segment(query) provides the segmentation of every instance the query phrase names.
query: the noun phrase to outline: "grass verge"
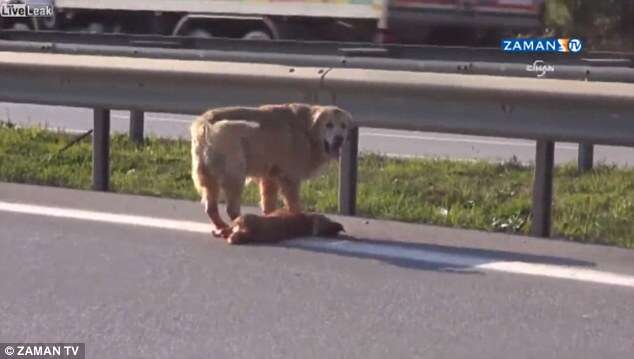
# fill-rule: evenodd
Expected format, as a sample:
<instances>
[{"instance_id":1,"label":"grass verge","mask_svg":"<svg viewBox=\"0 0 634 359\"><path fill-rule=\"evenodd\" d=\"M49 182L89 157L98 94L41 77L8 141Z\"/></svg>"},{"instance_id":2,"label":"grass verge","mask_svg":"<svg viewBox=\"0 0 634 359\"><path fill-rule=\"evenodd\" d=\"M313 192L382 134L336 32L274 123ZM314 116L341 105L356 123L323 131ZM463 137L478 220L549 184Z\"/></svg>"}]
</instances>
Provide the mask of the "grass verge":
<instances>
[{"instance_id":1,"label":"grass verge","mask_svg":"<svg viewBox=\"0 0 634 359\"><path fill-rule=\"evenodd\" d=\"M363 216L474 229L527 234L530 225L530 203L532 168L513 161L497 164L481 161L473 162L432 159L397 159L369 154L361 157L359 163L358 212ZM602 165L589 174L578 175L574 165L564 165L556 169L554 221L554 235L582 242L607 244L630 248L634 247L634 170ZM61 149L73 138L69 135L57 133L38 128L17 128L5 123L0 123L0 181L15 182L89 189L91 178L91 148L90 137L60 153ZM134 145L123 135L114 135L111 146L111 189L117 192L198 200L190 178L189 141L148 138L143 145ZM333 163L323 175L304 184L301 197L307 209L324 212L335 212L337 205L336 195L337 179L336 167ZM257 204L257 188L249 186L244 195L244 203Z\"/></svg>"}]
</instances>

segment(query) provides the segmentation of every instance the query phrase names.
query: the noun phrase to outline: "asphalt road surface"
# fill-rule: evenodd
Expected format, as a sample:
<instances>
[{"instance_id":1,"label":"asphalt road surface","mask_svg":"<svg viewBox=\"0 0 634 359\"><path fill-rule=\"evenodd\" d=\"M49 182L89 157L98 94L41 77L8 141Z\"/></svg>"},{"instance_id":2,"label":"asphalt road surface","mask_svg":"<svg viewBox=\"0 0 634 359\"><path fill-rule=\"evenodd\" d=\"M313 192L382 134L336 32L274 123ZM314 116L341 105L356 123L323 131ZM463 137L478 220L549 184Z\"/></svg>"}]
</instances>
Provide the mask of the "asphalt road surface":
<instances>
[{"instance_id":1,"label":"asphalt road surface","mask_svg":"<svg viewBox=\"0 0 634 359\"><path fill-rule=\"evenodd\" d=\"M487 233L339 217L350 237L331 240L315 238L301 239L273 245L230 246L209 236L209 227L198 203L0 183L0 341L85 342L88 358L572 358L631 358L634 351L634 251L621 249Z\"/></svg>"},{"instance_id":2,"label":"asphalt road surface","mask_svg":"<svg viewBox=\"0 0 634 359\"><path fill-rule=\"evenodd\" d=\"M534 141L471 136L361 128L360 134L360 150L403 157L414 156L434 157L460 159L481 159L497 161L506 161L514 156L523 163L529 163L534 160L535 146ZM0 103L0 120L7 120L24 125L39 125L51 128L75 131L85 131L92 128L92 110L61 107ZM148 113L145 120L146 133L162 136L189 138L188 127L193 117L168 114L158 114ZM595 162L630 166L634 165L634 148L603 146L597 146L595 152ZM556 163L577 161L577 144L559 143L556 146ZM127 132L129 127L129 112L115 111L112 115L112 131Z\"/></svg>"}]
</instances>

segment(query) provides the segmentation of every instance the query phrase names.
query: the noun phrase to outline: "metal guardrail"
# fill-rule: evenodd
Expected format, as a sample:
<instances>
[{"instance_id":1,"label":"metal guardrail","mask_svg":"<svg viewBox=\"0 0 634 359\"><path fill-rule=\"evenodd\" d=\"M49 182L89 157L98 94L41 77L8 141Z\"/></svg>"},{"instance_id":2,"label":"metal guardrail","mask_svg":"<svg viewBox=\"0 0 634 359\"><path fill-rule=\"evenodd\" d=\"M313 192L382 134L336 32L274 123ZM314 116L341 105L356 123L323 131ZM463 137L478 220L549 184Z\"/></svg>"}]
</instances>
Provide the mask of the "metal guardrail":
<instances>
[{"instance_id":1,"label":"metal guardrail","mask_svg":"<svg viewBox=\"0 0 634 359\"><path fill-rule=\"evenodd\" d=\"M231 38L204 38L142 34L97 33L51 31L38 31L0 30L0 40L16 42L43 42L61 44L81 44L115 46L123 46L201 50L234 51L256 53L275 53L285 55L299 54L312 55L336 55L347 54L351 56L366 56L382 58L440 60L452 59L458 61L503 62L525 62L532 59L534 55L517 53L510 56L502 52L497 48L456 46L415 45L393 44L378 44L361 42L313 41L289 40L239 40ZM586 53L565 55L544 53L540 55L545 60L562 64L567 63L580 65L601 60L605 66L608 59L611 66L634 66L634 53L607 51L593 51Z\"/></svg>"},{"instance_id":2,"label":"metal guardrail","mask_svg":"<svg viewBox=\"0 0 634 359\"><path fill-rule=\"evenodd\" d=\"M634 82L634 53L600 52L590 52L579 55L543 54L507 54L496 48L447 47L412 45L379 45L368 43L351 43L316 41L261 41L214 38L206 39L172 36L116 34L97 34L54 32L0 31L0 51L18 51L113 56L122 56L156 58L262 63L333 68L355 68L406 71L473 74L520 77L536 77L537 73L527 70L527 65L539 60L556 67L556 71L547 73L547 78L573 79L587 81Z\"/></svg>"},{"instance_id":3,"label":"metal guardrail","mask_svg":"<svg viewBox=\"0 0 634 359\"><path fill-rule=\"evenodd\" d=\"M95 118L93 182L96 189L106 190L108 186L108 159L109 109L198 114L211 107L231 105L254 105L297 101L338 105L352 112L360 126L455 133L532 139L537 141L536 166L533 199L533 235L549 236L555 141L634 146L634 84L520 78L353 69L297 68L278 65L67 55L0 52L0 101L61 105L94 108ZM356 169L358 130L354 128L342 154L339 197L340 211L354 215L356 199Z\"/></svg>"}]
</instances>

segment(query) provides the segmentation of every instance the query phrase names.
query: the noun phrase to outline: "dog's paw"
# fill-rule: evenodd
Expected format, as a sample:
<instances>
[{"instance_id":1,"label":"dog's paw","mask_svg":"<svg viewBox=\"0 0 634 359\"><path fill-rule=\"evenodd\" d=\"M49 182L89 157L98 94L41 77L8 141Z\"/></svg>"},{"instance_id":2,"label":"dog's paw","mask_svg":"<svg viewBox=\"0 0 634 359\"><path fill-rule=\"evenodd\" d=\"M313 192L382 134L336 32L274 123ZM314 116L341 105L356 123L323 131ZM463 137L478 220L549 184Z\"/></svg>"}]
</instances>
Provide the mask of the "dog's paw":
<instances>
[{"instance_id":1,"label":"dog's paw","mask_svg":"<svg viewBox=\"0 0 634 359\"><path fill-rule=\"evenodd\" d=\"M249 242L249 238L247 234L241 231L237 231L230 234L227 238L227 243L231 245L235 245L247 243Z\"/></svg>"},{"instance_id":2,"label":"dog's paw","mask_svg":"<svg viewBox=\"0 0 634 359\"><path fill-rule=\"evenodd\" d=\"M232 232L232 228L231 227L227 227L225 228L224 228L212 230L212 235L217 238L222 238L226 239L230 236Z\"/></svg>"}]
</instances>

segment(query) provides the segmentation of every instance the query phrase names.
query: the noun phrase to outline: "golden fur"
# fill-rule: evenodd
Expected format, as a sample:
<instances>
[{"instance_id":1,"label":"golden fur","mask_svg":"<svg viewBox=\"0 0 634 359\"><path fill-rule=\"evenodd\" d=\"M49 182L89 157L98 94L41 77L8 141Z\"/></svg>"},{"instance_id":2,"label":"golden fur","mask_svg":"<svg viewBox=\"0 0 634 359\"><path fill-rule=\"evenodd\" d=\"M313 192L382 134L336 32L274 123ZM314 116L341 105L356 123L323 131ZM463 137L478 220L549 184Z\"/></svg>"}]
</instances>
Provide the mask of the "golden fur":
<instances>
[{"instance_id":1,"label":"golden fur","mask_svg":"<svg viewBox=\"0 0 634 359\"><path fill-rule=\"evenodd\" d=\"M206 208L206 212L214 225L219 229L228 227L218 213L217 203L220 189L224 192L227 204L227 212L232 221L240 215L240 199L246 177L256 180L260 185L261 207L264 214L272 212L276 207L278 190L281 191L285 206L291 212L301 212L299 194L301 181L314 176L329 160L338 158L341 147L352 124L351 114L335 106L314 106L303 104L284 104L280 105L265 105L257 108L233 107L213 109L198 117L191 126L192 178Z\"/></svg>"},{"instance_id":2,"label":"golden fur","mask_svg":"<svg viewBox=\"0 0 634 359\"><path fill-rule=\"evenodd\" d=\"M285 209L278 209L265 216L260 216L252 214L241 215L232 222L231 227L221 230L219 235L225 238L229 244L235 244L273 242L305 236L336 236L340 231L344 231L343 226L339 223L331 220L324 215L311 213L292 213Z\"/></svg>"}]
</instances>

